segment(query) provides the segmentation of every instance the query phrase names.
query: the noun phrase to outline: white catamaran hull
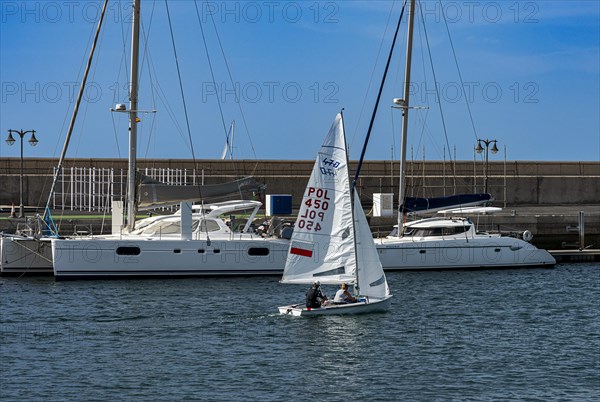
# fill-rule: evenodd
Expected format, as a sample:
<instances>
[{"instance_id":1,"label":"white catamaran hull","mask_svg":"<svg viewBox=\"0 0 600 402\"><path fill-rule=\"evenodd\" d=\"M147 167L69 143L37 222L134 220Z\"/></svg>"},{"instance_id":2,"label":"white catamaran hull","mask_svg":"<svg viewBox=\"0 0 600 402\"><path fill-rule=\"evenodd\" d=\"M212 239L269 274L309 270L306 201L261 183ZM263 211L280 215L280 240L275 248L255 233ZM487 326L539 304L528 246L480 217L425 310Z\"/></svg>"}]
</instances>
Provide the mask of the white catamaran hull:
<instances>
[{"instance_id":1,"label":"white catamaran hull","mask_svg":"<svg viewBox=\"0 0 600 402\"><path fill-rule=\"evenodd\" d=\"M382 239L376 240L376 245L382 265L387 270L416 270L439 269L467 269L533 267L553 267L556 262L550 253L522 240L510 237L491 236L482 238L468 239L454 239L442 240L438 238L434 240L425 238L414 241L410 239Z\"/></svg>"},{"instance_id":2,"label":"white catamaran hull","mask_svg":"<svg viewBox=\"0 0 600 402\"><path fill-rule=\"evenodd\" d=\"M526 242L513 238L494 237L483 242L479 240L442 240L402 241L387 239L376 240L376 245L383 268L387 271L406 270L502 268L535 267L551 267L555 265L555 260L546 250L538 249ZM50 275L54 274L50 239L35 240L27 238L0 237L2 275L43 274ZM267 272L255 268L254 263L248 265L240 264L234 269L225 269L222 275L275 274L281 274L285 263L285 255L270 263ZM59 262L59 270L75 271L74 267L67 268L64 264L75 265L80 268L88 263L87 257L82 264L73 261ZM127 263L124 273L110 272L110 276L131 276L132 267ZM96 255L92 250L97 246L91 246L86 242L82 255ZM289 245L288 240L277 240L286 244L278 244L277 250L287 252ZM162 267L163 276L171 276L170 270L172 266L170 260L168 265ZM77 247L82 251L82 246L68 245L68 253L74 257ZM102 269L94 268L96 276L105 276ZM220 269L214 269L210 275L221 275ZM246 257L241 255L235 259L242 260ZM81 276L92 277L87 272ZM114 271L117 267L111 267L109 271ZM115 250L105 251L115 254ZM136 268L134 277L138 275ZM226 259L231 259L231 253ZM94 262L93 267L99 266Z\"/></svg>"},{"instance_id":3,"label":"white catamaran hull","mask_svg":"<svg viewBox=\"0 0 600 402\"><path fill-rule=\"evenodd\" d=\"M371 298L367 301L363 301L355 303L341 304L335 304L324 306L320 308L308 308L303 304L298 304L278 307L280 315L307 316L334 315L354 315L367 313L384 312L389 309L391 302L392 295L389 295L382 299L377 299Z\"/></svg>"},{"instance_id":4,"label":"white catamaran hull","mask_svg":"<svg viewBox=\"0 0 600 402\"><path fill-rule=\"evenodd\" d=\"M17 236L0 236L0 268L3 276L28 275L52 275L53 269L51 247L50 239L47 238L38 240L32 238Z\"/></svg>"},{"instance_id":5,"label":"white catamaran hull","mask_svg":"<svg viewBox=\"0 0 600 402\"><path fill-rule=\"evenodd\" d=\"M52 251L54 259L54 274L57 279L81 279L127 277L184 277L218 275L271 274L280 274L285 263L289 245L288 241L275 239L237 240L233 239L223 240L183 240L179 239L163 240L137 240L131 239L122 240L116 239L80 240L70 240L56 239L52 240Z\"/></svg>"}]
</instances>

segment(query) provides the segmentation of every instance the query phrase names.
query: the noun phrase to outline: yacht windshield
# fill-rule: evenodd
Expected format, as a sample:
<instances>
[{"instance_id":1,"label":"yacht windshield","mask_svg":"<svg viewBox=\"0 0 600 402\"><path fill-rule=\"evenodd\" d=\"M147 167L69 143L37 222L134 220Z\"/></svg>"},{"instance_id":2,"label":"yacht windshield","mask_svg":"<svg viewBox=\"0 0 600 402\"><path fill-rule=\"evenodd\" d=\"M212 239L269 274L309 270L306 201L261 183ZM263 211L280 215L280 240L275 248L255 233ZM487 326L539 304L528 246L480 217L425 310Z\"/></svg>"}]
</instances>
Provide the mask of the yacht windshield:
<instances>
[{"instance_id":1,"label":"yacht windshield","mask_svg":"<svg viewBox=\"0 0 600 402\"><path fill-rule=\"evenodd\" d=\"M433 237L450 236L459 234L467 232L470 228L470 225L466 225L462 226L442 227L422 229L424 228L408 228L405 232L404 236L409 237Z\"/></svg>"},{"instance_id":2,"label":"yacht windshield","mask_svg":"<svg viewBox=\"0 0 600 402\"><path fill-rule=\"evenodd\" d=\"M177 220L161 220L153 223L144 228L137 231L137 234L143 235L166 234L176 234L181 233L181 222L178 218ZM199 224L199 219L194 219L192 222L192 231L196 230Z\"/></svg>"},{"instance_id":3,"label":"yacht windshield","mask_svg":"<svg viewBox=\"0 0 600 402\"><path fill-rule=\"evenodd\" d=\"M209 220L202 220L202 222L200 226L200 232L213 232L221 230L219 225L216 221L208 219ZM197 223L193 228L194 231L197 227Z\"/></svg>"}]
</instances>

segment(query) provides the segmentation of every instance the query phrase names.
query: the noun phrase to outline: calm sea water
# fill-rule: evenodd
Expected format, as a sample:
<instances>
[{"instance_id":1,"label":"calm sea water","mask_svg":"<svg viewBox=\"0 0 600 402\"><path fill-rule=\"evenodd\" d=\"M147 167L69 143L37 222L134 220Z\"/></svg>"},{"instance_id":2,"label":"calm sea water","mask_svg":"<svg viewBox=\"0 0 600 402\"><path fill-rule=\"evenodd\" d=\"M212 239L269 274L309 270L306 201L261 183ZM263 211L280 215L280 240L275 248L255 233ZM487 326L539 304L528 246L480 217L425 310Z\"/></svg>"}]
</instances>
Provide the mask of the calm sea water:
<instances>
[{"instance_id":1,"label":"calm sea water","mask_svg":"<svg viewBox=\"0 0 600 402\"><path fill-rule=\"evenodd\" d=\"M276 306L302 300L306 289L301 286L280 285L276 277L221 278L172 280L56 282L52 279L0 278L0 364L0 398L4 401L29 400L391 400L600 400L600 267L596 264L564 264L552 269L526 269L487 271L406 272L388 273L388 281L395 295L391 312L364 316L300 318L278 316Z\"/></svg>"}]
</instances>

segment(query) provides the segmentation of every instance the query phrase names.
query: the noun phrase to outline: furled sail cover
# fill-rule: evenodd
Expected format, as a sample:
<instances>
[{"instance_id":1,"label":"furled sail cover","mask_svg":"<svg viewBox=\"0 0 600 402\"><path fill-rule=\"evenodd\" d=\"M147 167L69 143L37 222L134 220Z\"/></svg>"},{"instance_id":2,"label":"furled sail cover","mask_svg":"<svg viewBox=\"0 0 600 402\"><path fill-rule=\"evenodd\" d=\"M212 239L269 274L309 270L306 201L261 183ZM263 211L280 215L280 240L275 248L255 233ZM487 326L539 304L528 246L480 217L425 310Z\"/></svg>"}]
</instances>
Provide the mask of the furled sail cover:
<instances>
[{"instance_id":1,"label":"furled sail cover","mask_svg":"<svg viewBox=\"0 0 600 402\"><path fill-rule=\"evenodd\" d=\"M422 198L412 197L406 197L403 204L400 207L400 212L407 213L429 212L433 212L444 209L480 205L485 203L494 201L494 198L489 194L461 194L445 197Z\"/></svg>"},{"instance_id":2,"label":"furled sail cover","mask_svg":"<svg viewBox=\"0 0 600 402\"><path fill-rule=\"evenodd\" d=\"M139 199L138 200L138 208L148 208L156 206L176 204L183 201L194 202L222 197L233 194L238 194L242 192L258 191L262 191L266 188L263 184L259 183L251 177L244 178L229 182L209 185L171 185L163 183L140 173L140 184L138 188Z\"/></svg>"}]
</instances>

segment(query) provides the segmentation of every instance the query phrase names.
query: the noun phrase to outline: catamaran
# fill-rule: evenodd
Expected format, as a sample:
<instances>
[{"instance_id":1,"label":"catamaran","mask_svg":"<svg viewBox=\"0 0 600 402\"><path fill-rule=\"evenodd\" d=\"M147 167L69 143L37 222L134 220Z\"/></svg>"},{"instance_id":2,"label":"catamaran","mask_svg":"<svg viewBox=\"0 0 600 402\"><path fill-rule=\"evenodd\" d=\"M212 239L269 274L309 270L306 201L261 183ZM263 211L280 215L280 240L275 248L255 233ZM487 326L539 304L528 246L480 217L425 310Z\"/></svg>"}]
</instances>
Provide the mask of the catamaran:
<instances>
[{"instance_id":1,"label":"catamaran","mask_svg":"<svg viewBox=\"0 0 600 402\"><path fill-rule=\"evenodd\" d=\"M52 257L55 279L80 279L118 277L182 277L203 275L272 274L281 272L285 262L289 240L272 237L264 237L252 230L249 223L240 231L233 230L225 225L216 212L212 214L203 206L194 214L191 202L201 201L204 206L207 197L223 195L253 186L251 178L244 178L230 183L208 186L172 186L152 180L136 173L138 109L138 74L140 19L140 0L134 0L133 9L129 109L123 104L117 105L113 111L127 113L129 117L129 160L127 184L127 227L106 236L93 236L88 238L52 239ZM135 218L137 209L142 205L172 205L180 202L181 206L180 212L174 216L157 219L137 228ZM241 209L254 209L253 218L256 214L257 203ZM124 216L113 209L113 216Z\"/></svg>"},{"instance_id":2,"label":"catamaran","mask_svg":"<svg viewBox=\"0 0 600 402\"><path fill-rule=\"evenodd\" d=\"M386 270L455 269L530 267L534 266L553 267L557 261L545 250L541 250L530 243L532 236L530 231L524 231L521 238L486 232L478 231L469 216L483 212L490 213L498 209L481 207L481 205L492 201L490 194L470 194L432 199L416 199L405 196L405 184L408 124L410 105L412 44L416 9L415 0L411 0L409 7L408 28L403 98L394 99L394 106L402 111L402 130L398 204L398 222L393 231L385 238L377 239L376 243L381 261ZM407 223L403 222L406 212L419 213L421 209L439 210L447 216L422 219ZM390 59L394 49L395 37L390 53Z\"/></svg>"}]
</instances>

